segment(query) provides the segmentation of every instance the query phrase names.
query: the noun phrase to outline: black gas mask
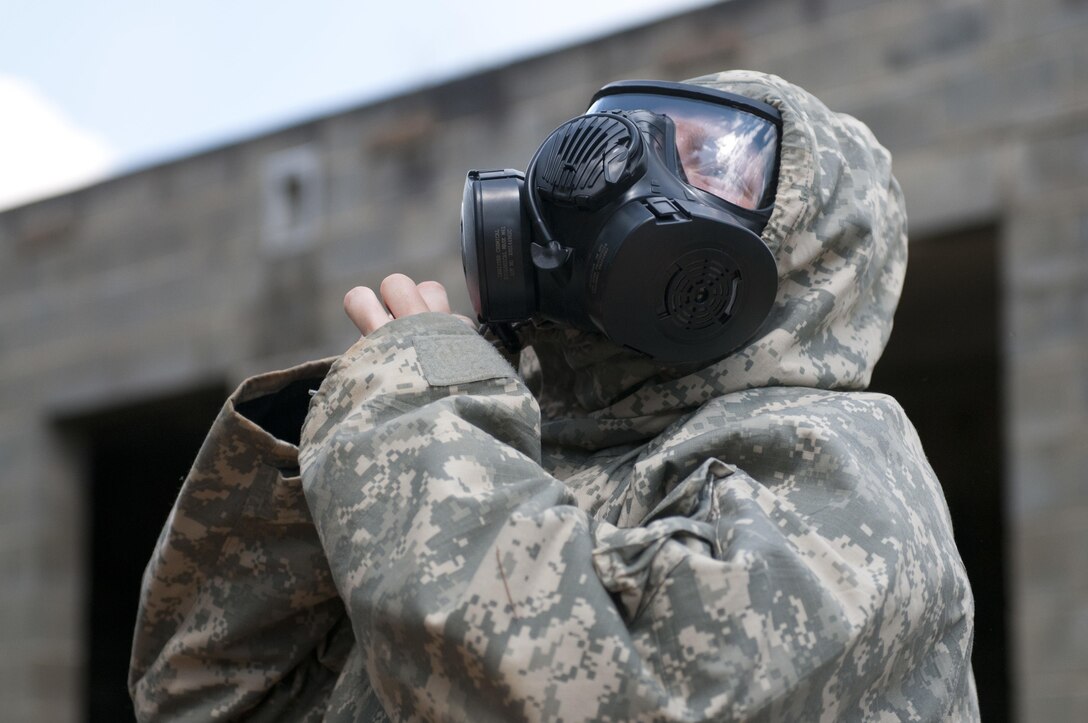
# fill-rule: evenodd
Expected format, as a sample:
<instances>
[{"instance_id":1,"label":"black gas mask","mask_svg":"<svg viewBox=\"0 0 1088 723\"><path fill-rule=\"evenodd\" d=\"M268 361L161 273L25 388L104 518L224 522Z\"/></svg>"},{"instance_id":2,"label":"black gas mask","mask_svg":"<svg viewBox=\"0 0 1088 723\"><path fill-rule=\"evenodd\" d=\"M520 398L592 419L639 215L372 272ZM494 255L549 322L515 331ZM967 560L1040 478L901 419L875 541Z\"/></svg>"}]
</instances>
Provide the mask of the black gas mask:
<instances>
[{"instance_id":1,"label":"black gas mask","mask_svg":"<svg viewBox=\"0 0 1088 723\"><path fill-rule=\"evenodd\" d=\"M739 96L697 86L651 81L625 81L607 85L595 95L587 112L557 127L533 156L524 174L516 170L469 171L462 204L462 254L469 294L478 317L508 343L513 341L512 326L536 316L603 334L615 342L666 362L704 361L726 355L752 338L768 315L777 292L777 264L760 236L772 211L777 180L781 117L774 107Z\"/></svg>"}]
</instances>

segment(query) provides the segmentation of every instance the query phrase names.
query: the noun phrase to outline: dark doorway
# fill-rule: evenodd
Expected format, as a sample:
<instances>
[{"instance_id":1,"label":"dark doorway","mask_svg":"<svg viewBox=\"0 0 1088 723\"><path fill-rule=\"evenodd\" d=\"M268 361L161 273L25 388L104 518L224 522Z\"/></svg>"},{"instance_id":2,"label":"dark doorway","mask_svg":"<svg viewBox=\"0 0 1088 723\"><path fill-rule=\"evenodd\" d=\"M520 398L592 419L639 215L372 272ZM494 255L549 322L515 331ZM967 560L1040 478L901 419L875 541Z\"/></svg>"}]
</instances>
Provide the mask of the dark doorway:
<instances>
[{"instance_id":1,"label":"dark doorway","mask_svg":"<svg viewBox=\"0 0 1088 723\"><path fill-rule=\"evenodd\" d=\"M972 659L983 720L1008 721L1013 710L1009 683L1006 620L1006 549L1003 510L1004 481L1003 472L1004 452L1001 383L999 275L996 228L987 226L912 242L905 286L889 345L874 374L870 389L890 394L899 400L917 429L929 459L943 487L951 513L956 539L972 584L976 605L975 641Z\"/></svg>"},{"instance_id":2,"label":"dark doorway","mask_svg":"<svg viewBox=\"0 0 1088 723\"><path fill-rule=\"evenodd\" d=\"M227 394L223 385L210 385L181 394L136 403L62 421L60 426L85 452L88 489L89 540L84 567L87 572L88 605L85 611L85 657L84 699L85 721L134 721L127 690L127 671L142 574L167 516L204 437Z\"/></svg>"}]
</instances>

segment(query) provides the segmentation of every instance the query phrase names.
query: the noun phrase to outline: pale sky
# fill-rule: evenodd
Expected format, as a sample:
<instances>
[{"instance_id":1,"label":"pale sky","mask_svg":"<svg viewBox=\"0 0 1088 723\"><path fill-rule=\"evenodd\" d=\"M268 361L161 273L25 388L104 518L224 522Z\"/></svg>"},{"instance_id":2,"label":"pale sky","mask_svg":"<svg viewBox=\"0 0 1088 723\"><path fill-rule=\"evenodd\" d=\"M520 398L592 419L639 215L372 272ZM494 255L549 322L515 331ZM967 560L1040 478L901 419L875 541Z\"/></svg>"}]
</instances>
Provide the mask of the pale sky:
<instances>
[{"instance_id":1,"label":"pale sky","mask_svg":"<svg viewBox=\"0 0 1088 723\"><path fill-rule=\"evenodd\" d=\"M193 0L172 4L130 0L0 0L0 210L134 169L439 80L541 52L711 3L715 0L550 0L544 4L501 0L397 0L393 2L322 0L295 3L249 0Z\"/></svg>"}]
</instances>

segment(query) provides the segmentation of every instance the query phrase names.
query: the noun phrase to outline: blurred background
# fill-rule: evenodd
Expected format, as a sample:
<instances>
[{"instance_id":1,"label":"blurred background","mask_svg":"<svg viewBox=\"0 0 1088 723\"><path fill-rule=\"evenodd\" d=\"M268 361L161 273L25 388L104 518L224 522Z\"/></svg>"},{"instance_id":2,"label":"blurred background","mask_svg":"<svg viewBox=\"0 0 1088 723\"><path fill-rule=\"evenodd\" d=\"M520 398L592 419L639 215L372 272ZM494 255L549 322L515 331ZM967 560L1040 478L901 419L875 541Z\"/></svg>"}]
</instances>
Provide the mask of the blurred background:
<instances>
[{"instance_id":1,"label":"blurred background","mask_svg":"<svg viewBox=\"0 0 1088 723\"><path fill-rule=\"evenodd\" d=\"M442 281L467 310L457 239L463 175L468 168L522 167L549 131L584 108L594 90L610 80L638 77L677 80L738 66L777 73L867 123L893 154L911 218L911 261L895 331L872 387L896 395L914 421L945 490L978 605L974 664L984 721L1076 721L1088 716L1088 7L1084 0L747 0L656 3L552 1L544 11L509 2L267 3L194 1L176 9L135 2L8 2L0 10L0 649L0 719L16 721L131 721L125 680L140 574L202 436L230 390L249 374L341 352L355 337L341 310L342 293L355 284L374 285L393 270Z\"/></svg>"}]
</instances>

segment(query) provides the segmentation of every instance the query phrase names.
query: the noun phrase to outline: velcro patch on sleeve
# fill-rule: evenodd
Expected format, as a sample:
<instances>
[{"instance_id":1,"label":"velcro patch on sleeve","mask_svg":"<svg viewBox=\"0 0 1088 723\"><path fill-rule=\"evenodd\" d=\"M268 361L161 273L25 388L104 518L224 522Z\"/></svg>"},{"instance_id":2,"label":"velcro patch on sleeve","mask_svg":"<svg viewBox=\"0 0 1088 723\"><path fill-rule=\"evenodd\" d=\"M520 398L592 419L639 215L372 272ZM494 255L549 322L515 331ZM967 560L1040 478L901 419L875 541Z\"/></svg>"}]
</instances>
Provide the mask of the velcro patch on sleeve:
<instances>
[{"instance_id":1,"label":"velcro patch on sleeve","mask_svg":"<svg viewBox=\"0 0 1088 723\"><path fill-rule=\"evenodd\" d=\"M480 337L465 335L418 336L413 341L425 380L432 386L447 386L504 377L516 376L513 369L494 348Z\"/></svg>"}]
</instances>

